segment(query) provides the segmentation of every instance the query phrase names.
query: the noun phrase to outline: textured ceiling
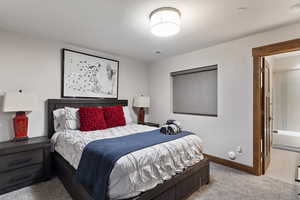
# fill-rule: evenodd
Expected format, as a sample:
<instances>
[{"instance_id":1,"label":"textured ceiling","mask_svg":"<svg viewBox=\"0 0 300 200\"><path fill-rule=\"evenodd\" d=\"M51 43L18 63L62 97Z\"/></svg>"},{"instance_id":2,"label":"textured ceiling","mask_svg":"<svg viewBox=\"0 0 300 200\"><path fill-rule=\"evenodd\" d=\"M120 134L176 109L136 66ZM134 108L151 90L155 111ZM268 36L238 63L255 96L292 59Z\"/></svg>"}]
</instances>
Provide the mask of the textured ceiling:
<instances>
[{"instance_id":1,"label":"textured ceiling","mask_svg":"<svg viewBox=\"0 0 300 200\"><path fill-rule=\"evenodd\" d=\"M43 0L0 0L0 28L7 30L19 32L35 36L62 41L83 46L89 48L132 57L144 61L149 62L166 57L175 55L206 47L236 38L277 27L297 22L300 18L300 12L291 12L289 8L290 6L300 2L299 0ZM169 6L178 8L182 14L182 27L181 31L178 35L168 38L157 38L150 33L149 27L148 16L151 11L161 6ZM243 11L238 10L240 7L248 7ZM156 51L161 51L160 55L155 54Z\"/></svg>"}]
</instances>

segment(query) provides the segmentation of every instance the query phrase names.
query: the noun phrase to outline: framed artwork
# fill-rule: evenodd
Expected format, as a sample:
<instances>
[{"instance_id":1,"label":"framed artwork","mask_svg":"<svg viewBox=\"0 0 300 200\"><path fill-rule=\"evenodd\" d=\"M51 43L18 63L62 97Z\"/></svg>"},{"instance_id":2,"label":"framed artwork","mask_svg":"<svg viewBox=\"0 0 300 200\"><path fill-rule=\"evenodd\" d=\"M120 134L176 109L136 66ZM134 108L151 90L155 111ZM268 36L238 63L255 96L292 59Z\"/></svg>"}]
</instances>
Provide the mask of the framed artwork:
<instances>
[{"instance_id":1,"label":"framed artwork","mask_svg":"<svg viewBox=\"0 0 300 200\"><path fill-rule=\"evenodd\" d=\"M118 98L118 91L119 61L88 54L75 51L67 49L62 49L62 97L69 98Z\"/></svg>"}]
</instances>

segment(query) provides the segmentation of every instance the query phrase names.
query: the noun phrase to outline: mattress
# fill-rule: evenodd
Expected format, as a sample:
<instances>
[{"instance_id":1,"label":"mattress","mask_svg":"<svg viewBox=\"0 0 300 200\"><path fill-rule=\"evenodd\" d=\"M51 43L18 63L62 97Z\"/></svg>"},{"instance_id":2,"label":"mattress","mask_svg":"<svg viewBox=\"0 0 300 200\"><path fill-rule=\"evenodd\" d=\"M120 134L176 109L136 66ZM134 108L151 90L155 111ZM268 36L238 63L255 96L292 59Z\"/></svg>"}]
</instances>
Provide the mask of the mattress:
<instances>
[{"instance_id":1,"label":"mattress","mask_svg":"<svg viewBox=\"0 0 300 200\"><path fill-rule=\"evenodd\" d=\"M182 138L142 149L128 154L120 158L116 163L111 173L109 180L109 188L108 195L110 199L121 199L130 198L138 195L141 193L151 189L163 182L170 179L176 174L181 172L186 168L192 166L203 159L204 157L202 153L202 142L201 138L195 135L189 135ZM96 131L83 132L76 130L69 130L55 133L52 138L52 142L54 146L54 150L57 152L77 170L84 147L90 142L101 139L118 137L153 130L157 128L148 126L133 124L127 124L129 125Z\"/></svg>"}]
</instances>

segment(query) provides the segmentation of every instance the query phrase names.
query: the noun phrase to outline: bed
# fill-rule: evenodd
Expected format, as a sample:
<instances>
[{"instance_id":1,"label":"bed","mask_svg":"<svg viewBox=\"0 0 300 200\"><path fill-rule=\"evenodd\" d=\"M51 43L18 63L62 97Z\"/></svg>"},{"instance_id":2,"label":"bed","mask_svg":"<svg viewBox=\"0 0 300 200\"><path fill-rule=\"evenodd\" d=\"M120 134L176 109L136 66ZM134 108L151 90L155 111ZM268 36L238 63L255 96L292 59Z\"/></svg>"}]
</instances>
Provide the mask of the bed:
<instances>
[{"instance_id":1,"label":"bed","mask_svg":"<svg viewBox=\"0 0 300 200\"><path fill-rule=\"evenodd\" d=\"M209 163L206 158L202 158L194 163L189 163L190 167L186 167L179 173L173 174L172 177L165 180L160 183L155 183L155 187L149 187L146 191L142 191L135 195L122 198L115 196L111 199L143 200L181 200L186 198L199 188L201 186L209 183ZM73 199L84 200L93 199L80 183L79 185L75 180L76 166L78 165L79 155L72 161L63 150L58 148L53 154L53 167L56 174L60 179L72 197ZM48 117L48 134L49 138L53 138L54 133L55 135L53 120L53 111L59 108L69 107L92 106L103 106L118 105L127 106L127 100L105 99L98 100L92 99L50 99L47 101ZM121 129L135 130L136 132L143 131L152 130L153 128L140 125L131 124ZM59 142L61 147L68 144L63 142ZM79 139L83 139L79 132L77 134ZM91 133L91 135L101 135L99 134ZM120 131L114 131L119 134ZM123 185L127 185L124 181ZM67 134L60 134L65 136ZM83 148L79 146L78 149ZM77 155L74 152L73 155Z\"/></svg>"}]
</instances>

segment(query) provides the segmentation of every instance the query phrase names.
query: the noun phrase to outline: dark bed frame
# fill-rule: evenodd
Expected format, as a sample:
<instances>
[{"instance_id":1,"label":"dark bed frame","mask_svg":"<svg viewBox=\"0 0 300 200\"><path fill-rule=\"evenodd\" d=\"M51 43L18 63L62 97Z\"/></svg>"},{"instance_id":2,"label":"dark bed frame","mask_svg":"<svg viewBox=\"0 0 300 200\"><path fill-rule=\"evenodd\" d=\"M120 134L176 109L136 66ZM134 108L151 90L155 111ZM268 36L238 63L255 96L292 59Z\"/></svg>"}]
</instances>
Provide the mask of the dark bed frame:
<instances>
[{"instance_id":1,"label":"dark bed frame","mask_svg":"<svg viewBox=\"0 0 300 200\"><path fill-rule=\"evenodd\" d=\"M194 192L200 188L200 186L205 185L209 183L209 162L207 158L204 159L193 166L176 175L171 179L163 183L148 191L142 193L138 196L126 200L182 200L187 198ZM60 179L65 187L74 200L93 200L93 199L81 184L77 183L74 178L76 170L61 156L55 151L52 155L54 172ZM104 106L119 105L128 106L128 100L104 99L50 99L47 101L48 121L48 137L51 138L54 133L53 114L53 110L66 107L95 106Z\"/></svg>"}]
</instances>

